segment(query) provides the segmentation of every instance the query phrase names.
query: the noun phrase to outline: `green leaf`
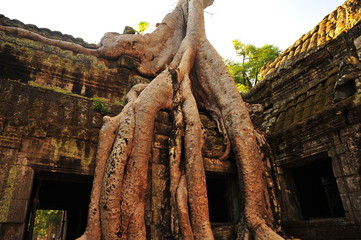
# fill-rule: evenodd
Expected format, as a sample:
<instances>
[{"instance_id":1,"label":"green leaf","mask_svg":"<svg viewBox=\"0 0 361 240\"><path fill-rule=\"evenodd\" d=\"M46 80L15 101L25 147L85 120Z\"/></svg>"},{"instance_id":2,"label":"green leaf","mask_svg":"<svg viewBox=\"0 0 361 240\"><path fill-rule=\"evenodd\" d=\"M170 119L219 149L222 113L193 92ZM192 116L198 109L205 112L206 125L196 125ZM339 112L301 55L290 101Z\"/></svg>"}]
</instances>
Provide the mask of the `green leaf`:
<instances>
[{"instance_id":1,"label":"green leaf","mask_svg":"<svg viewBox=\"0 0 361 240\"><path fill-rule=\"evenodd\" d=\"M137 32L140 34L144 34L144 33L149 26L150 24L148 22L142 21L138 23L138 28Z\"/></svg>"}]
</instances>

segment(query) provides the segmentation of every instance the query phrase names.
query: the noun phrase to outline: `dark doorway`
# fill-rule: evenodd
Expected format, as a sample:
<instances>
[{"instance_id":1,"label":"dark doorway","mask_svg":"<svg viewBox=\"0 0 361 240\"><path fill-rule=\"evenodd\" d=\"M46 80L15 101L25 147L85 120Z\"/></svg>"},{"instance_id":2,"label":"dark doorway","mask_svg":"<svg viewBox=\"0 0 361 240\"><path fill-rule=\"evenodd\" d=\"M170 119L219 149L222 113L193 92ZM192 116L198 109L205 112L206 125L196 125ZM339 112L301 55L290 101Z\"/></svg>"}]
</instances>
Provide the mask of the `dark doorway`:
<instances>
[{"instance_id":1,"label":"dark doorway","mask_svg":"<svg viewBox=\"0 0 361 240\"><path fill-rule=\"evenodd\" d=\"M235 180L233 176L213 176L211 175L206 178L209 208L210 220L213 223L234 223L238 220L239 204L239 197L237 193L238 188Z\"/></svg>"},{"instance_id":2,"label":"dark doorway","mask_svg":"<svg viewBox=\"0 0 361 240\"><path fill-rule=\"evenodd\" d=\"M326 159L316 160L311 163L294 169L293 172L294 177L299 200L300 202L302 215L305 220L321 218L331 218L344 217L345 214L336 182L333 172L331 158L324 158Z\"/></svg>"},{"instance_id":3,"label":"dark doorway","mask_svg":"<svg viewBox=\"0 0 361 240\"><path fill-rule=\"evenodd\" d=\"M92 178L88 177L64 174L59 174L37 173L35 178L30 206L29 218L27 232L27 240L32 240L34 231L35 218L39 214L40 210L46 210L50 212L58 212L61 216L61 225L58 229L56 239L63 240L72 240L77 238L84 232L86 225L88 208L92 184Z\"/></svg>"},{"instance_id":4,"label":"dark doorway","mask_svg":"<svg viewBox=\"0 0 361 240\"><path fill-rule=\"evenodd\" d=\"M229 205L227 193L227 189L226 180L223 178L209 178L211 179L207 179L207 192L209 201L209 205L210 221L213 222L228 222L229 220Z\"/></svg>"}]
</instances>

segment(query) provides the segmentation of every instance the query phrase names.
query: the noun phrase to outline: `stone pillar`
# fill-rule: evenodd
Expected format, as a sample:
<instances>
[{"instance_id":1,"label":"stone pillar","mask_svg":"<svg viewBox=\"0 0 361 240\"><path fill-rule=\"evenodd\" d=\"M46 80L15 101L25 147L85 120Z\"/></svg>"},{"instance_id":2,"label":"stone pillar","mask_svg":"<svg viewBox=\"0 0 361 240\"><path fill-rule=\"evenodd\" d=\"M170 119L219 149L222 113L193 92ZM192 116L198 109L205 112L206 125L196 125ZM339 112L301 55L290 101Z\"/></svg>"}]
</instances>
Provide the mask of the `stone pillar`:
<instances>
[{"instance_id":1,"label":"stone pillar","mask_svg":"<svg viewBox=\"0 0 361 240\"><path fill-rule=\"evenodd\" d=\"M170 182L169 167L169 156L168 141L171 127L170 124L170 117L168 113L163 111L160 111L157 116L155 124L155 133L153 138L152 157L149 176L150 180L149 182L150 186L148 187L149 191L147 203L148 207L146 220L147 224L149 239L167 239L172 237L170 222L170 191L169 187Z\"/></svg>"},{"instance_id":2,"label":"stone pillar","mask_svg":"<svg viewBox=\"0 0 361 240\"><path fill-rule=\"evenodd\" d=\"M346 217L351 221L357 224L361 224L361 160L361 124L356 124L342 130L332 135L332 142L333 146L330 150L334 172L345 211Z\"/></svg>"},{"instance_id":3,"label":"stone pillar","mask_svg":"<svg viewBox=\"0 0 361 240\"><path fill-rule=\"evenodd\" d=\"M34 172L32 168L28 166L15 164L0 164L0 172L1 178L0 187L1 191L0 198L0 239L7 240L22 240L24 237L27 216L32 187Z\"/></svg>"}]
</instances>

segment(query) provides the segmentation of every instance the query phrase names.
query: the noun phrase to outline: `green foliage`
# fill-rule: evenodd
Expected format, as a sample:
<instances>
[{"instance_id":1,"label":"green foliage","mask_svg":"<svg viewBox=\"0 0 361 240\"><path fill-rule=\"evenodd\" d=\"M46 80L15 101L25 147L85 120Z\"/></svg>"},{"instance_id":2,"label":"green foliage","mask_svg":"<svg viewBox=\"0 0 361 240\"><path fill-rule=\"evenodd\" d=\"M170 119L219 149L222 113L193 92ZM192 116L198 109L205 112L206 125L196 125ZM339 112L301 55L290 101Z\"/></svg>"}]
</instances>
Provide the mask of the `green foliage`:
<instances>
[{"instance_id":1,"label":"green foliage","mask_svg":"<svg viewBox=\"0 0 361 240\"><path fill-rule=\"evenodd\" d=\"M102 99L97 98L93 98L93 110L94 110L102 114L103 115L105 115L109 113L109 111L106 107L103 101L100 100Z\"/></svg>"},{"instance_id":2,"label":"green foliage","mask_svg":"<svg viewBox=\"0 0 361 240\"><path fill-rule=\"evenodd\" d=\"M225 60L225 63L228 69L230 74L236 83L237 87L240 92L247 92L251 89L252 85L250 81L241 74L246 71L244 66L242 64L235 62L233 62L229 60Z\"/></svg>"},{"instance_id":3,"label":"green foliage","mask_svg":"<svg viewBox=\"0 0 361 240\"><path fill-rule=\"evenodd\" d=\"M240 83L236 83L237 88L239 92L245 92L243 93L248 92L249 92L250 88L245 85Z\"/></svg>"},{"instance_id":4,"label":"green foliage","mask_svg":"<svg viewBox=\"0 0 361 240\"><path fill-rule=\"evenodd\" d=\"M45 239L47 236L49 230L51 229L52 233L59 233L60 227L61 227L62 219L64 212L65 211L59 210L37 210L36 212L36 216L34 224L34 229L33 236L36 237L32 239Z\"/></svg>"},{"instance_id":5,"label":"green foliage","mask_svg":"<svg viewBox=\"0 0 361 240\"><path fill-rule=\"evenodd\" d=\"M33 81L29 81L27 84L31 86L45 89L57 92L58 93L64 94L68 95L82 98L87 99L89 99L86 97L78 94L74 94L71 92L67 91L62 88L58 87L55 87L44 85L39 84Z\"/></svg>"},{"instance_id":6,"label":"green foliage","mask_svg":"<svg viewBox=\"0 0 361 240\"><path fill-rule=\"evenodd\" d=\"M144 33L149 26L150 25L149 22L142 21L138 23L138 30L134 30L139 34L144 34Z\"/></svg>"},{"instance_id":7,"label":"green foliage","mask_svg":"<svg viewBox=\"0 0 361 240\"><path fill-rule=\"evenodd\" d=\"M241 84L243 91L247 91L253 86L257 84L262 78L260 71L264 65L273 60L280 54L281 50L276 46L267 44L261 47L257 47L251 44L245 44L238 40L233 40L232 42L235 50L240 60L236 62L229 60L225 60L225 62L231 75L234 79L237 84Z\"/></svg>"}]
</instances>

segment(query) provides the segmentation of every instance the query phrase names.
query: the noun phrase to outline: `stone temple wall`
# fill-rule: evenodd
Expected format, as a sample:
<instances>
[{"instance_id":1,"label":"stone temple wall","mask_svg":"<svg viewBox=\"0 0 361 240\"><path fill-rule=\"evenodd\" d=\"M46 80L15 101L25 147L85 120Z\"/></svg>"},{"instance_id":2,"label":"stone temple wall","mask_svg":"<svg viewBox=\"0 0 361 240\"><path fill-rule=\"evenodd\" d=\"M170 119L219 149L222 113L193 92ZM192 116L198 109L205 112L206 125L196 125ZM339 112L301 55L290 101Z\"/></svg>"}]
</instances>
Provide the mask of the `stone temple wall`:
<instances>
[{"instance_id":1,"label":"stone temple wall","mask_svg":"<svg viewBox=\"0 0 361 240\"><path fill-rule=\"evenodd\" d=\"M102 116L93 110L92 101L85 99L70 96L45 89L31 86L16 81L0 79L0 160L0 230L0 239L21 239L24 231L24 224L27 220L34 177L35 172L45 172L70 174L74 175L78 174L92 176L94 168L94 159L96 150L98 134Z\"/></svg>"},{"instance_id":2,"label":"stone temple wall","mask_svg":"<svg viewBox=\"0 0 361 240\"><path fill-rule=\"evenodd\" d=\"M265 133L270 146L275 178L282 210L282 223L286 233L304 239L360 239L361 205L361 43L360 1L348 0L344 5L328 16L313 30L305 35L265 69L265 80L243 97L249 104L262 104L264 111L253 116L254 125ZM68 224L67 239L73 239L83 231L86 209L95 163L95 157L99 131L104 113L115 115L122 109L126 92L137 83L145 83L151 80L140 76L132 69L133 60L125 57L117 60L127 63L127 68L112 67L101 60L28 39L6 34L0 30L0 239L13 240L25 239L31 234L27 226L31 226L34 211L39 208L67 209L70 219L78 220ZM234 239L234 225L237 221L240 205L236 174L232 157L223 161L219 159L225 150L224 141L215 124L207 115L202 114L201 119L207 137L202 151L205 163L212 226L217 239ZM160 111L156 120L149 173L150 181L147 197L146 221L148 237L152 239L170 239L170 210L169 201L168 140L171 129L171 116L167 111ZM0 14L0 25L20 27L51 38L74 42L91 48L95 47L71 36L10 20Z\"/></svg>"},{"instance_id":3,"label":"stone temple wall","mask_svg":"<svg viewBox=\"0 0 361 240\"><path fill-rule=\"evenodd\" d=\"M57 181L61 182L65 186L67 182L82 182L91 186L91 180L94 170L98 137L103 115L98 113L106 110L110 116L121 111L125 93L129 90L131 86L139 82L149 82L149 80L141 77L130 70L125 68L108 68L104 63L93 57L77 54L35 41L6 34L0 31L0 210L0 239L22 239L27 237L26 226L29 221L32 209L37 208L34 203L39 200L34 194L41 178L46 183ZM80 39L75 39L70 36L44 29L39 29L32 25L25 25L17 21L11 21L4 16L0 16L1 25L20 27L57 39L70 40L79 43ZM47 203L43 202L40 196L40 207L45 208ZM80 230L73 230L73 234L69 238L77 235ZM103 101L101 108L97 108L95 104ZM69 189L69 199L73 193ZM75 207L71 205L65 207Z\"/></svg>"},{"instance_id":4,"label":"stone temple wall","mask_svg":"<svg viewBox=\"0 0 361 240\"><path fill-rule=\"evenodd\" d=\"M333 39L321 42L303 52L294 53L291 48L285 51L280 58L266 68L268 72L263 82L249 93L244 95L246 102L262 104L264 112L255 118L254 124L267 134L267 138L272 150L272 159L275 166L277 178L279 182L279 194L283 212L282 217L287 233L307 239L360 239L361 212L361 100L361 42L360 1L346 1L345 5L337 9L351 9L358 20ZM334 185L321 185L321 180L327 178L334 180ZM338 189L331 193L341 197L325 197L332 189ZM326 17L315 29L321 28L330 17ZM331 206L343 209L339 214L335 213ZM317 212L323 205L329 205L331 210L324 209ZM326 202L331 198L339 203ZM324 197L324 202L318 200Z\"/></svg>"}]
</instances>

